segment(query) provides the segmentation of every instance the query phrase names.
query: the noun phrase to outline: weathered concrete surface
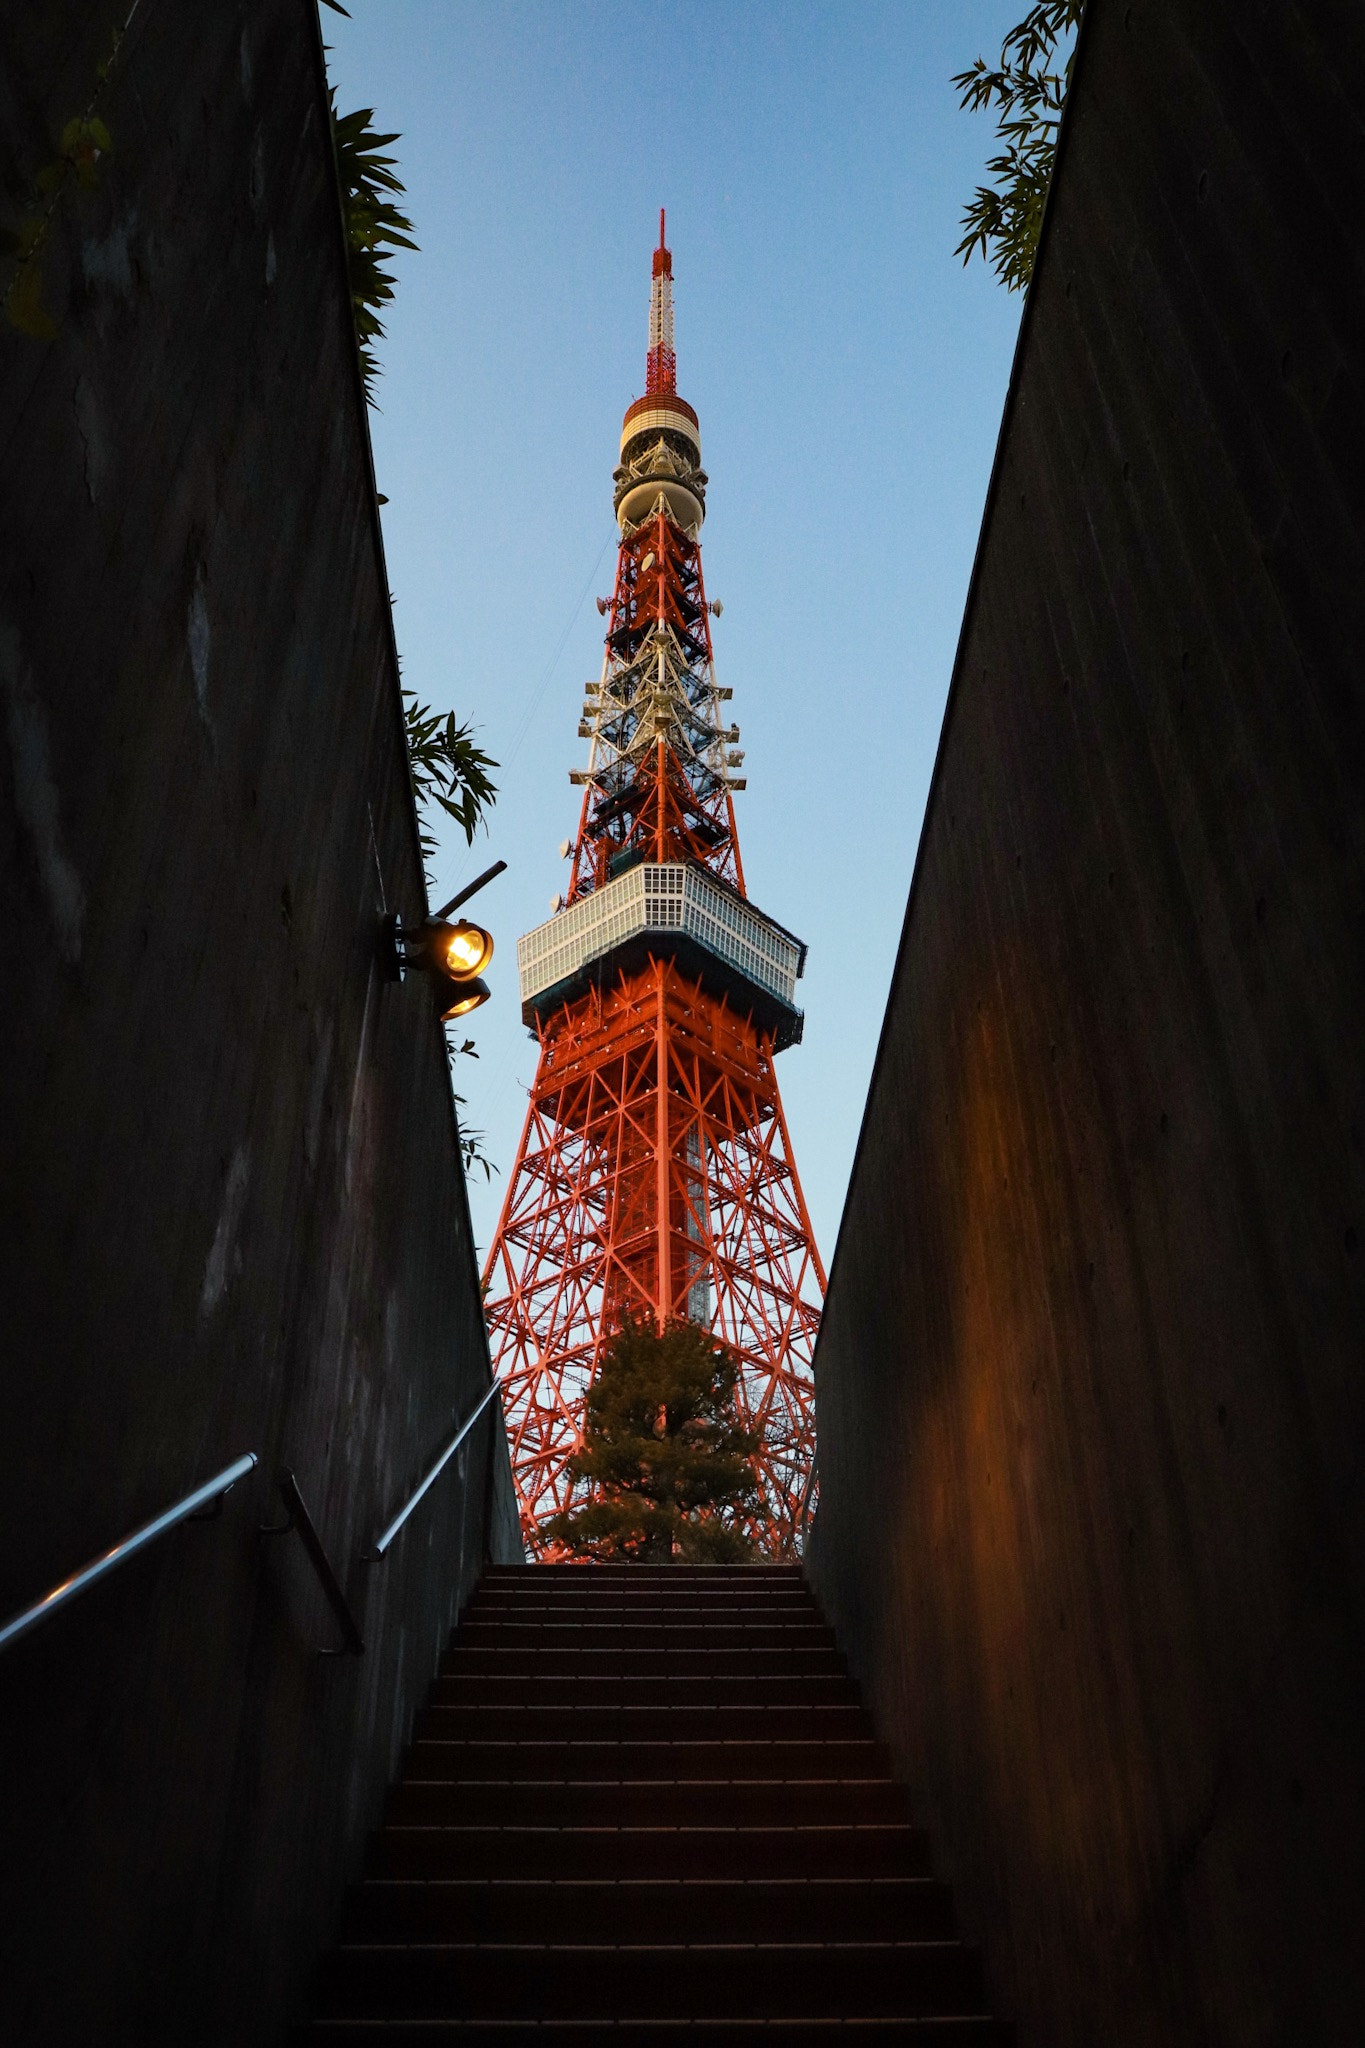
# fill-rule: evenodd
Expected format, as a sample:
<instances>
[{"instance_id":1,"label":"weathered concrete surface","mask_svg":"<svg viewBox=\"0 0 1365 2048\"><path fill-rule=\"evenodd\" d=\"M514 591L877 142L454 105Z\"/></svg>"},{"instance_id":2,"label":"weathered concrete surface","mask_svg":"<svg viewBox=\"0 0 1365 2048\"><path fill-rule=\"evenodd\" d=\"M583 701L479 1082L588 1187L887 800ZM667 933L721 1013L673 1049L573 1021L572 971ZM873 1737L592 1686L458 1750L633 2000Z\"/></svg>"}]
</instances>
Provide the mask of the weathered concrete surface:
<instances>
[{"instance_id":1,"label":"weathered concrete surface","mask_svg":"<svg viewBox=\"0 0 1365 2048\"><path fill-rule=\"evenodd\" d=\"M43 277L56 339L41 342L0 324L0 834L0 1128L4 1128L0 1302L0 1613L7 1614L246 1448L262 1463L215 1524L186 1528L0 1660L0 2036L16 2044L270 2042L300 1998L451 1622L485 1555L519 1556L504 1439L490 1418L379 1569L357 1557L488 1382L489 1368L440 1034L420 984L388 985L375 970L380 907L422 905L385 580L348 309L317 34L310 0L228 0L190 8L142 3L100 110L114 141L91 189L68 189L54 206ZM21 219L67 120L88 107L118 7L68 3L6 12L0 31L4 219ZM313 1650L338 1638L296 1538L261 1541L282 1468L292 1466L363 1623L367 1656L323 1662Z\"/></svg>"},{"instance_id":2,"label":"weathered concrete surface","mask_svg":"<svg viewBox=\"0 0 1365 2048\"><path fill-rule=\"evenodd\" d=\"M1309 9L1218 0L1093 0L1058 184L1020 347L897 968L816 1358L823 1492L813 1553L815 1583L930 1824L1024 2041L1069 2048L1105 2043L1336 2044L1359 2037L1365 2005L1364 1250L1365 649L1365 269L1358 222L1365 14L1338 0Z\"/></svg>"}]
</instances>

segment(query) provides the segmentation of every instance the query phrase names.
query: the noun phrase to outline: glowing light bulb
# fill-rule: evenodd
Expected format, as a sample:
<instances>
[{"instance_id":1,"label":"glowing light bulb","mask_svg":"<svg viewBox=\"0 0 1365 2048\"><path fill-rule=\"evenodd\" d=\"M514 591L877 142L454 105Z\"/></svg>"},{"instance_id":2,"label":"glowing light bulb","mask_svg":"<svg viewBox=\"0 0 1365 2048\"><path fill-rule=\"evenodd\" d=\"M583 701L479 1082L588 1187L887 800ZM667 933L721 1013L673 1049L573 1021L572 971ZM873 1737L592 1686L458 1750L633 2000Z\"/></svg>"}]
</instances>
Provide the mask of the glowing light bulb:
<instances>
[{"instance_id":1,"label":"glowing light bulb","mask_svg":"<svg viewBox=\"0 0 1365 2048\"><path fill-rule=\"evenodd\" d=\"M491 937L484 929L461 920L452 930L446 942L446 960L448 971L457 978L464 978L477 974L492 956L493 944Z\"/></svg>"}]
</instances>

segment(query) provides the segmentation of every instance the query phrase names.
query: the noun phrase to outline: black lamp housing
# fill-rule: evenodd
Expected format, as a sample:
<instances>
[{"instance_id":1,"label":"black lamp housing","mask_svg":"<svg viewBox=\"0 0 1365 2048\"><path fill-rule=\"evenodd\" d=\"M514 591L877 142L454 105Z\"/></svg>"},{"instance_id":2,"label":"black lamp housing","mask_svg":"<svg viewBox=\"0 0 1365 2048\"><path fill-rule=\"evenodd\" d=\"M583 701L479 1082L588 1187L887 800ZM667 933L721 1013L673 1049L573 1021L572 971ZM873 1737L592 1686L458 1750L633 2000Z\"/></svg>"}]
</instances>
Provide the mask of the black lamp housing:
<instances>
[{"instance_id":1,"label":"black lamp housing","mask_svg":"<svg viewBox=\"0 0 1365 2048\"><path fill-rule=\"evenodd\" d=\"M438 979L433 984L437 999L440 1017L443 1022L465 1015L489 1000L492 991L481 977L475 976L458 982L443 982Z\"/></svg>"},{"instance_id":2,"label":"black lamp housing","mask_svg":"<svg viewBox=\"0 0 1365 2048\"><path fill-rule=\"evenodd\" d=\"M418 926L405 928L396 912L384 918L381 930L381 949L387 977L399 981L410 971L427 975L442 1020L468 1013L489 999L491 992L479 972L491 958L495 945L488 931L463 919L428 918Z\"/></svg>"}]
</instances>

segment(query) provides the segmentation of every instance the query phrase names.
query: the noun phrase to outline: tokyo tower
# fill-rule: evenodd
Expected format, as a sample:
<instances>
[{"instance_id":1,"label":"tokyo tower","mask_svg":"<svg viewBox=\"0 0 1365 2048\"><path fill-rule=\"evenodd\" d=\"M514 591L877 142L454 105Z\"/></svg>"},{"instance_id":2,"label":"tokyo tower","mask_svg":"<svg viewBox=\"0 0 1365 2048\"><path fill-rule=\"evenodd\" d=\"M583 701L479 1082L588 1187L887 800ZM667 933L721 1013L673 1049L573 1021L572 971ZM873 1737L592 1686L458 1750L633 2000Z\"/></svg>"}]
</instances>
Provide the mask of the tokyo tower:
<instances>
[{"instance_id":1,"label":"tokyo tower","mask_svg":"<svg viewBox=\"0 0 1365 2048\"><path fill-rule=\"evenodd\" d=\"M599 682L589 684L578 735L589 743L588 765L569 777L583 792L569 886L551 918L518 941L521 1011L540 1047L525 1125L484 1277L488 1327L503 1394L524 1533L532 1555L547 1555L538 1525L572 1494L566 1462L580 1441L585 1395L605 1343L627 1313L662 1327L684 1317L709 1329L738 1362L740 1417L762 1434L759 1473L765 1505L750 1529L765 1551L790 1554L813 1475L814 1409L811 1361L825 1279L796 1170L774 1070L774 1056L802 1036L795 991L806 947L747 898L733 811L743 758L714 669L710 625L699 543L706 493L697 413L676 392L671 263L662 217L653 270L645 395L627 407L614 481L619 553Z\"/></svg>"}]
</instances>

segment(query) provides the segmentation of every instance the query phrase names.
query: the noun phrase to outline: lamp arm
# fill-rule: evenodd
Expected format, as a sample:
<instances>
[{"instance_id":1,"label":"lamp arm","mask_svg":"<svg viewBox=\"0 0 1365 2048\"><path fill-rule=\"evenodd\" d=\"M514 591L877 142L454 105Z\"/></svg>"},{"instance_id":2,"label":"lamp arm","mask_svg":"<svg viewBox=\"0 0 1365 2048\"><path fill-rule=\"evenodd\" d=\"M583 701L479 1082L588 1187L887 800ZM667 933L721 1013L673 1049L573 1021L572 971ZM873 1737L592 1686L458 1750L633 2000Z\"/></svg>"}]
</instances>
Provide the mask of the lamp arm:
<instances>
[{"instance_id":1,"label":"lamp arm","mask_svg":"<svg viewBox=\"0 0 1365 2048\"><path fill-rule=\"evenodd\" d=\"M498 860L438 910L431 914L431 921L442 921L506 869L506 860Z\"/></svg>"}]
</instances>

